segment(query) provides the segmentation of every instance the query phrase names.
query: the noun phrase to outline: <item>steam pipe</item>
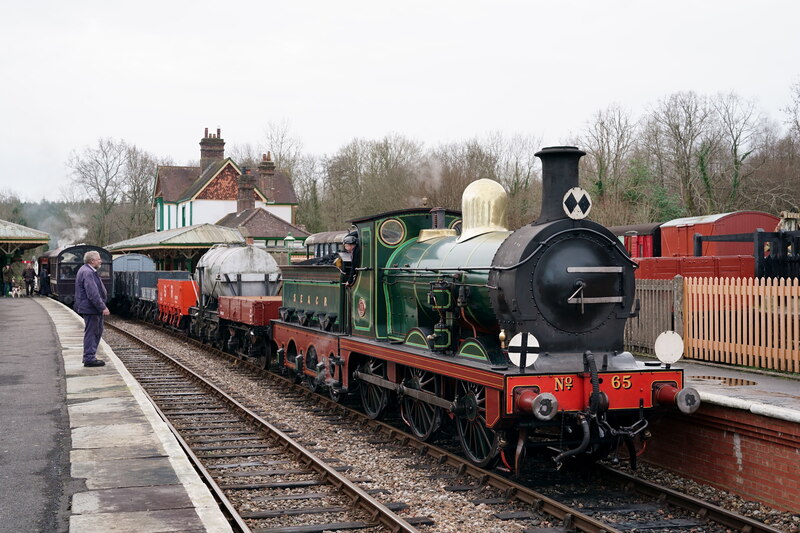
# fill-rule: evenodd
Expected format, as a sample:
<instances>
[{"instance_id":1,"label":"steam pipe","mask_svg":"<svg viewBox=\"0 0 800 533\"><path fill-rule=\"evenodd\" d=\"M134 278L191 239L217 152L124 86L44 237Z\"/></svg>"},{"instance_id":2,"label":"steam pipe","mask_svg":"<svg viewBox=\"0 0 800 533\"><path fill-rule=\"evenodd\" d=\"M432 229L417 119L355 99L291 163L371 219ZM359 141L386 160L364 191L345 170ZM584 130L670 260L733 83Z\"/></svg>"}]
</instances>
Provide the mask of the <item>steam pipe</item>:
<instances>
[{"instance_id":1,"label":"steam pipe","mask_svg":"<svg viewBox=\"0 0 800 533\"><path fill-rule=\"evenodd\" d=\"M588 419L584 415L580 414L578 415L583 433L582 441L578 447L571 450L564 451L554 458L554 461L559 465L568 457L582 453L588 446L590 439L590 431Z\"/></svg>"}]
</instances>

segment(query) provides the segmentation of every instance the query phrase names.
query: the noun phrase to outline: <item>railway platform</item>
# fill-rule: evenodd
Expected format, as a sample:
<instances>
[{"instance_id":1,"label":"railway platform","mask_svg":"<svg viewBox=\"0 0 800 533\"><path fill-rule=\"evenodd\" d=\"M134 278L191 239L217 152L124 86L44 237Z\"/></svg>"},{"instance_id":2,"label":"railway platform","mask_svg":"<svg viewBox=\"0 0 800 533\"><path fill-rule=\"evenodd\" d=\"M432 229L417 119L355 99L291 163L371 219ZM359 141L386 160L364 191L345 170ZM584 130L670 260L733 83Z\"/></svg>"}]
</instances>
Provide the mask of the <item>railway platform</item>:
<instances>
[{"instance_id":1,"label":"railway platform","mask_svg":"<svg viewBox=\"0 0 800 533\"><path fill-rule=\"evenodd\" d=\"M702 406L693 414L670 413L650 426L653 437L642 460L674 471L685 477L726 490L749 500L759 501L777 509L796 513L800 512L800 403L800 379L795 375L739 369L723 365L682 360L677 365L683 367L687 385L698 390Z\"/></svg>"},{"instance_id":2,"label":"railway platform","mask_svg":"<svg viewBox=\"0 0 800 533\"><path fill-rule=\"evenodd\" d=\"M49 298L0 299L0 335L3 347L0 364L0 513L5 531L135 532L202 531L230 531L230 527L210 493L192 467L175 438L153 408L145 394L106 343L102 341L97 354L107 366L86 368L82 364L83 320L70 309Z\"/></svg>"}]
</instances>

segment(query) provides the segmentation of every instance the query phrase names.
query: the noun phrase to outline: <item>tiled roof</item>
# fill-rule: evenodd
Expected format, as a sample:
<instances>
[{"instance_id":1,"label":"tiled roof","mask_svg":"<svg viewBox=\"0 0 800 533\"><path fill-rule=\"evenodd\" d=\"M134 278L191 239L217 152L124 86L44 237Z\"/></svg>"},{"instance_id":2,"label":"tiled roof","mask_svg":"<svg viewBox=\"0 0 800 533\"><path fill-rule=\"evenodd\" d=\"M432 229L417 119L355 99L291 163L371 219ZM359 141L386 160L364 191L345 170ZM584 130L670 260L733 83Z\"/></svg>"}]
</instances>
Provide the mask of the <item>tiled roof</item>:
<instances>
[{"instance_id":1,"label":"tiled roof","mask_svg":"<svg viewBox=\"0 0 800 533\"><path fill-rule=\"evenodd\" d=\"M191 226L150 233L115 243L105 247L110 251L129 251L153 249L184 248L197 248L208 247L214 244L227 244L244 243L244 239L237 229L210 224L201 224Z\"/></svg>"},{"instance_id":2,"label":"tiled roof","mask_svg":"<svg viewBox=\"0 0 800 533\"><path fill-rule=\"evenodd\" d=\"M157 189L155 193L156 197L161 196L164 201L176 203L182 198L184 191L198 178L200 171L200 167L159 166L157 170Z\"/></svg>"},{"instance_id":3,"label":"tiled roof","mask_svg":"<svg viewBox=\"0 0 800 533\"><path fill-rule=\"evenodd\" d=\"M303 237L307 237L309 233L298 227L287 222L262 208L247 209L239 213L232 213L227 215L217 222L217 225L235 228L242 226L246 228L249 236L256 238L281 238L285 237L290 233L294 238Z\"/></svg>"},{"instance_id":4,"label":"tiled roof","mask_svg":"<svg viewBox=\"0 0 800 533\"><path fill-rule=\"evenodd\" d=\"M297 204L297 196L294 191L294 187L292 187L292 183L288 176L282 172L275 172L275 191L265 190L263 191L267 196L270 201L274 200L276 204ZM264 186L267 187L269 184L265 182ZM270 178L266 178L268 182Z\"/></svg>"}]
</instances>

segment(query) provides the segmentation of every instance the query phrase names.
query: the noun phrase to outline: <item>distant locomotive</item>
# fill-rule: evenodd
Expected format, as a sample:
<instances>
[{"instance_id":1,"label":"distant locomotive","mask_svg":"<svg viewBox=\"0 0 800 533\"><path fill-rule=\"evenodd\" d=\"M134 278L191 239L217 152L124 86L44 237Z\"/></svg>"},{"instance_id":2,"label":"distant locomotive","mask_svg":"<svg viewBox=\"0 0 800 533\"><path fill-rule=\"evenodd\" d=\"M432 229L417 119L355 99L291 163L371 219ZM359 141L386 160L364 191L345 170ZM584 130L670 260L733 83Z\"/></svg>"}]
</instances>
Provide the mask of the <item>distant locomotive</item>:
<instances>
[{"instance_id":1,"label":"distant locomotive","mask_svg":"<svg viewBox=\"0 0 800 533\"><path fill-rule=\"evenodd\" d=\"M47 251L38 258L38 264L39 272L46 268L50 279L51 297L71 307L74 303L75 281L78 271L84 263L84 254L89 251L97 251L100 255L102 262L98 272L110 298L113 291L112 278L113 270L111 253L101 247L83 244L78 244L70 246Z\"/></svg>"}]
</instances>

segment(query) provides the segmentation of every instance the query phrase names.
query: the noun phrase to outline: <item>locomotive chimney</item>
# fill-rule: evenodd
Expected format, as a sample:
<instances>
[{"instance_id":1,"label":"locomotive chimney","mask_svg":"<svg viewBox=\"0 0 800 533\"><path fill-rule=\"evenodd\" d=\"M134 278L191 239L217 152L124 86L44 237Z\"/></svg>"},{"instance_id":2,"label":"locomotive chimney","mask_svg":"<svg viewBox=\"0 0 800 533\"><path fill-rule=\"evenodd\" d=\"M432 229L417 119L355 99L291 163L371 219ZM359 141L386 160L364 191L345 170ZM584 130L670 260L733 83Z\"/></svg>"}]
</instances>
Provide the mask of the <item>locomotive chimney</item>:
<instances>
[{"instance_id":1,"label":"locomotive chimney","mask_svg":"<svg viewBox=\"0 0 800 533\"><path fill-rule=\"evenodd\" d=\"M201 152L200 165L201 169L201 173L206 170L207 167L215 161L224 159L224 141L221 137L221 131L218 127L216 135L208 133L208 128L205 128L204 137L200 142Z\"/></svg>"},{"instance_id":2,"label":"locomotive chimney","mask_svg":"<svg viewBox=\"0 0 800 533\"><path fill-rule=\"evenodd\" d=\"M563 218L568 218L562 206L565 194L572 188L579 186L579 159L587 154L575 147L567 146L546 147L534 155L542 159L542 204L540 216L533 224L541 224Z\"/></svg>"}]
</instances>

